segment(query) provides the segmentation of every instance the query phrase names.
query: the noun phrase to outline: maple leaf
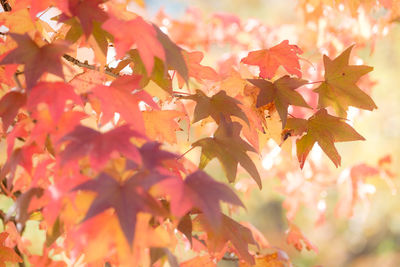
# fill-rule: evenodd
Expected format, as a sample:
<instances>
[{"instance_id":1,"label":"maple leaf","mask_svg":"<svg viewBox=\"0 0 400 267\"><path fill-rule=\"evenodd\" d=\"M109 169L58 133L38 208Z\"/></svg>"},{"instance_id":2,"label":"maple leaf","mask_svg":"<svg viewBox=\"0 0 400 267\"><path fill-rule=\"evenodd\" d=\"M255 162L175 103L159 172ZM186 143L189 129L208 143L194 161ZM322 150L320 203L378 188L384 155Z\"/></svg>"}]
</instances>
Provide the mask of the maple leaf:
<instances>
[{"instance_id":1,"label":"maple leaf","mask_svg":"<svg viewBox=\"0 0 400 267\"><path fill-rule=\"evenodd\" d=\"M97 178L83 183L71 190L74 191L80 190L89 191L97 192L97 196L94 201L93 201L82 222L83 222L105 211L110 208L114 209L118 218L122 230L129 244L132 245L134 240L136 221L136 215L140 212L147 212L156 215L162 215L165 213L159 204L148 192L144 191L141 183L137 181L136 176L133 176L125 181L120 182L104 173L101 173Z\"/></svg>"},{"instance_id":2,"label":"maple leaf","mask_svg":"<svg viewBox=\"0 0 400 267\"><path fill-rule=\"evenodd\" d=\"M139 88L139 84L141 77L137 75L126 75L121 77L120 77L113 81L110 86L100 85L92 88L93 95L101 101L101 108L102 115L101 120L104 122L114 118L115 112L118 112L125 121L133 125L138 132L144 133L145 131L143 117L138 105L141 100L152 106L153 108L158 109L157 104L152 99L150 95L143 90L133 93L134 90Z\"/></svg>"},{"instance_id":3,"label":"maple leaf","mask_svg":"<svg viewBox=\"0 0 400 267\"><path fill-rule=\"evenodd\" d=\"M308 119L309 120L294 118L289 118L287 122L286 129L294 129L294 134L299 135L305 132L306 134L296 141L297 152L297 156L300 163L300 167L302 168L309 153L316 142L332 161L336 167L340 166L341 158L334 145L335 142L340 142L360 140L366 140L362 136L355 131L351 126L344 122L342 118L336 117L328 114L326 109L321 109Z\"/></svg>"},{"instance_id":4,"label":"maple leaf","mask_svg":"<svg viewBox=\"0 0 400 267\"><path fill-rule=\"evenodd\" d=\"M98 5L103 3L103 0L69 0L64 3L58 3L58 7L65 13L60 17L60 21L64 22L69 19L70 19L70 15L78 19L85 35L87 38L92 32L94 23L98 22L102 23L107 20L108 16L107 13Z\"/></svg>"},{"instance_id":5,"label":"maple leaf","mask_svg":"<svg viewBox=\"0 0 400 267\"><path fill-rule=\"evenodd\" d=\"M65 110L64 109L67 100L72 100L76 104L82 104L80 97L74 92L74 88L69 84L62 82L39 82L32 88L28 98L27 104L27 108L31 111L36 108L38 104L42 103L46 103L49 109L50 113L55 121L59 120L63 114Z\"/></svg>"},{"instance_id":6,"label":"maple leaf","mask_svg":"<svg viewBox=\"0 0 400 267\"><path fill-rule=\"evenodd\" d=\"M260 75L262 78L266 78L270 79L273 78L279 66L283 66L288 73L295 75L301 78L302 74L301 74L298 54L303 54L302 50L296 45L290 45L288 40L284 40L279 44L275 46L268 49L257 50L255 51L249 52L248 56L242 59L241 62L250 65L254 65L259 66L260 70Z\"/></svg>"},{"instance_id":7,"label":"maple leaf","mask_svg":"<svg viewBox=\"0 0 400 267\"><path fill-rule=\"evenodd\" d=\"M326 107L330 106L334 107L335 111L341 116L345 115L349 105L351 106L363 109L370 110L376 109L377 107L371 97L359 88L356 83L362 76L373 70L373 67L362 65L349 65L349 59L351 51L354 45L348 48L340 55L333 60L324 55L323 59L325 68L325 76L324 74L325 81L320 84L314 91L318 93L319 95L318 103L319 107Z\"/></svg>"},{"instance_id":8,"label":"maple leaf","mask_svg":"<svg viewBox=\"0 0 400 267\"><path fill-rule=\"evenodd\" d=\"M3 232L1 233L0 234L0 267L4 267L7 265L4 263L9 262L18 262L22 263L23 261L20 256L16 253L14 249L4 246L4 243L7 237L8 237L8 233L7 232Z\"/></svg>"},{"instance_id":9,"label":"maple leaf","mask_svg":"<svg viewBox=\"0 0 400 267\"><path fill-rule=\"evenodd\" d=\"M151 80L157 84L161 88L169 94L173 93L172 92L172 79L168 73L164 62L157 58L154 59L154 64L152 72L149 74L147 73L146 68L141 58L137 49L133 49L128 52L129 59L127 59L128 63L124 63L127 65L131 62L133 62L133 70L134 74L142 75L142 78L140 86L143 88L148 85Z\"/></svg>"},{"instance_id":10,"label":"maple leaf","mask_svg":"<svg viewBox=\"0 0 400 267\"><path fill-rule=\"evenodd\" d=\"M187 82L189 73L188 72L188 68L187 64L183 55L184 50L180 48L180 47L170 40L170 38L160 30L157 26L153 24L153 26L155 29L157 33L157 38L158 40L162 45L164 49L166 60L165 62L167 66L172 68L173 69L177 70L178 74Z\"/></svg>"},{"instance_id":11,"label":"maple leaf","mask_svg":"<svg viewBox=\"0 0 400 267\"><path fill-rule=\"evenodd\" d=\"M98 169L102 167L115 152L120 152L135 162L140 162L140 155L138 149L130 141L130 137L136 137L143 138L143 136L137 132L131 129L129 125L124 125L104 133L102 133L87 127L80 125L75 127L75 129L60 139L59 144L66 141L68 142L64 150L59 154L60 160L62 166L71 161L79 159L87 155L89 156L91 164L94 169Z\"/></svg>"},{"instance_id":12,"label":"maple leaf","mask_svg":"<svg viewBox=\"0 0 400 267\"><path fill-rule=\"evenodd\" d=\"M14 33L21 34L34 30L35 30L35 26L31 19L31 18L28 11L25 6L25 8L24 9L16 10L14 10L10 12L1 12L0 15L0 25L3 25L10 29L10 32ZM39 2L41 1L37 1L35 2Z\"/></svg>"},{"instance_id":13,"label":"maple leaf","mask_svg":"<svg viewBox=\"0 0 400 267\"><path fill-rule=\"evenodd\" d=\"M217 265L209 255L204 255L202 256L198 256L186 261L181 263L180 267L201 267L199 266L206 267L216 267Z\"/></svg>"},{"instance_id":14,"label":"maple leaf","mask_svg":"<svg viewBox=\"0 0 400 267\"><path fill-rule=\"evenodd\" d=\"M8 34L18 43L18 47L8 52L0 62L1 65L6 64L24 64L24 71L27 87L32 88L43 73L48 72L56 75L64 79L61 60L62 55L69 50L63 43L54 43L45 45L40 47L26 34L22 35L13 33Z\"/></svg>"},{"instance_id":15,"label":"maple leaf","mask_svg":"<svg viewBox=\"0 0 400 267\"><path fill-rule=\"evenodd\" d=\"M218 123L220 123L221 115L229 119L231 115L239 118L249 124L248 118L238 105L242 103L236 99L231 97L227 95L225 91L220 91L216 94L211 97L209 97L200 90L196 90L196 94L187 96L181 96L182 99L188 99L193 100L197 102L194 112L193 123L197 122L210 116Z\"/></svg>"},{"instance_id":16,"label":"maple leaf","mask_svg":"<svg viewBox=\"0 0 400 267\"><path fill-rule=\"evenodd\" d=\"M218 79L218 75L214 69L208 66L204 66L200 64L204 56L202 52L198 51L189 52L182 49L182 53L188 69L188 76L194 78L199 81L205 80L209 80L214 81ZM184 83L185 77L178 76L178 79L179 87L182 88Z\"/></svg>"},{"instance_id":17,"label":"maple leaf","mask_svg":"<svg viewBox=\"0 0 400 267\"><path fill-rule=\"evenodd\" d=\"M146 135L150 138L154 140L163 141L170 143L176 143L176 131L180 130L180 126L175 120L176 118L180 118L184 116L184 113L179 111L173 110L155 110L151 111L144 111L142 115L143 115L144 122L146 131Z\"/></svg>"},{"instance_id":18,"label":"maple leaf","mask_svg":"<svg viewBox=\"0 0 400 267\"><path fill-rule=\"evenodd\" d=\"M33 155L42 152L40 148L33 144L29 145L23 146L18 148L13 151L9 150L12 154L8 156L6 163L1 167L0 177L5 177L9 172L10 174L6 182L11 186L18 166L22 167L27 171L25 172L31 173L33 162L32 162L34 158Z\"/></svg>"},{"instance_id":19,"label":"maple leaf","mask_svg":"<svg viewBox=\"0 0 400 267\"><path fill-rule=\"evenodd\" d=\"M165 257L167 258L169 265L169 266L174 267L180 267L180 265L179 265L176 257L172 254L168 248L163 248L157 247L153 248L153 246L150 250L151 265L154 266L154 262L155 263L162 258Z\"/></svg>"},{"instance_id":20,"label":"maple leaf","mask_svg":"<svg viewBox=\"0 0 400 267\"><path fill-rule=\"evenodd\" d=\"M307 83L306 80L296 78L292 78L286 75L273 82L273 83L266 80L260 79L248 79L248 81L260 89L257 99L256 108L269 104L273 102L282 122L282 128L284 128L287 120L288 108L289 104L299 106L310 108L310 107L305 101L301 94L295 91L295 89Z\"/></svg>"},{"instance_id":21,"label":"maple leaf","mask_svg":"<svg viewBox=\"0 0 400 267\"><path fill-rule=\"evenodd\" d=\"M154 66L154 57L157 57L165 62L165 52L163 47L157 38L157 32L154 27L145 21L142 17L139 16L132 20L125 21L114 18L108 20L101 26L114 36L115 47L118 57L122 57L127 51L131 49L132 45L136 45L147 72L149 74L151 74Z\"/></svg>"},{"instance_id":22,"label":"maple leaf","mask_svg":"<svg viewBox=\"0 0 400 267\"><path fill-rule=\"evenodd\" d=\"M144 168L149 169L147 170L153 169L157 166L161 165L161 164L164 160L175 159L178 157L176 154L166 151L160 149L161 143L155 142L148 142L144 144L143 144L139 150L142 158L143 166Z\"/></svg>"},{"instance_id":23,"label":"maple leaf","mask_svg":"<svg viewBox=\"0 0 400 267\"><path fill-rule=\"evenodd\" d=\"M282 251L278 251L270 254L265 255L257 256L255 260L255 265L250 265L246 262L239 262L239 267L251 267L249 266L256 267L291 267L293 266L290 261L287 255L287 254Z\"/></svg>"},{"instance_id":24,"label":"maple leaf","mask_svg":"<svg viewBox=\"0 0 400 267\"><path fill-rule=\"evenodd\" d=\"M304 244L307 250L314 250L317 254L318 252L318 248L311 243L303 234L299 228L294 223L290 222L289 223L289 228L287 232L287 243L289 244L293 244L298 251L302 251L303 247L302 241Z\"/></svg>"},{"instance_id":25,"label":"maple leaf","mask_svg":"<svg viewBox=\"0 0 400 267\"><path fill-rule=\"evenodd\" d=\"M188 175L184 181L177 177L171 178L159 183L164 191L171 196L171 210L173 214L180 217L184 215L192 209L197 208L204 213L205 218L215 231L219 231L222 226L222 215L219 203L222 201L235 205L244 207L243 203L227 185L216 181L203 171L199 170Z\"/></svg>"},{"instance_id":26,"label":"maple leaf","mask_svg":"<svg viewBox=\"0 0 400 267\"><path fill-rule=\"evenodd\" d=\"M32 19L37 19L37 14L41 11L43 11L50 6L56 4L56 0L43 0L39 1L33 0L19 0L12 6L13 10L17 10L21 9L25 11L28 6L29 13Z\"/></svg>"},{"instance_id":27,"label":"maple leaf","mask_svg":"<svg viewBox=\"0 0 400 267\"><path fill-rule=\"evenodd\" d=\"M26 95L22 93L18 92L12 91L3 96L0 100L0 116L2 120L3 131L6 132L9 126L13 123L14 119L18 112L20 108L24 106L26 102Z\"/></svg>"},{"instance_id":28,"label":"maple leaf","mask_svg":"<svg viewBox=\"0 0 400 267\"><path fill-rule=\"evenodd\" d=\"M193 147L199 146L202 147L201 157L199 167L201 170L216 156L221 163L229 182L234 182L236 177L238 163L251 175L261 190L261 179L254 163L246 153L248 151L255 152L257 151L240 137L240 132L243 126L238 122L227 122L221 118L220 124L213 137L210 137L199 140L192 144Z\"/></svg>"},{"instance_id":29,"label":"maple leaf","mask_svg":"<svg viewBox=\"0 0 400 267\"><path fill-rule=\"evenodd\" d=\"M250 230L222 213L222 226L219 231L215 231L209 224L204 214L199 214L196 219L207 232L207 244L208 248L212 251L218 251L222 250L227 242L230 241L237 251L240 257L240 258L253 265L255 262L254 258L248 251L248 244L257 245Z\"/></svg>"}]
</instances>

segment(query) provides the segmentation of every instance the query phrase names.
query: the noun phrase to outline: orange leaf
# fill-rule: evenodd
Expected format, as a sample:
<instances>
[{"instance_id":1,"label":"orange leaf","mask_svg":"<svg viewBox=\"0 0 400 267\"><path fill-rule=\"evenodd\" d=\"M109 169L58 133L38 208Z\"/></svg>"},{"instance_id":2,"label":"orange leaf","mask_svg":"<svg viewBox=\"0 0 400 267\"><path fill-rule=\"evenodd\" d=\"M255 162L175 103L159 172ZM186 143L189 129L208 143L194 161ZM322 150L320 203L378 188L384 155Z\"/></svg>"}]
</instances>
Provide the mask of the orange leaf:
<instances>
[{"instance_id":1,"label":"orange leaf","mask_svg":"<svg viewBox=\"0 0 400 267\"><path fill-rule=\"evenodd\" d=\"M176 143L176 131L180 129L179 124L175 120L176 118L180 118L184 116L185 113L174 110L155 110L151 111L145 111L142 113L144 121L147 136L152 139L157 140L161 142Z\"/></svg>"},{"instance_id":2,"label":"orange leaf","mask_svg":"<svg viewBox=\"0 0 400 267\"><path fill-rule=\"evenodd\" d=\"M288 73L295 75L301 78L302 74L301 74L298 54L303 54L302 50L296 45L289 45L289 40L284 40L279 44L275 46L268 49L264 49L250 52L247 57L244 58L240 61L246 64L259 66L260 70L260 76L263 78L267 78L269 79L273 78L279 66L283 66Z\"/></svg>"},{"instance_id":3,"label":"orange leaf","mask_svg":"<svg viewBox=\"0 0 400 267\"><path fill-rule=\"evenodd\" d=\"M293 223L289 221L289 229L287 235L287 243L290 244L294 245L297 250L300 251L303 249L303 242L307 250L314 250L317 254L318 252L318 248L311 243L303 234L299 228Z\"/></svg>"},{"instance_id":4,"label":"orange leaf","mask_svg":"<svg viewBox=\"0 0 400 267\"><path fill-rule=\"evenodd\" d=\"M17 253L11 248L4 246L4 242L8 236L8 233L4 232L3 232L1 233L0 234L0 267L4 267L6 266L5 263L8 262L18 262L22 263L23 261Z\"/></svg>"},{"instance_id":5,"label":"orange leaf","mask_svg":"<svg viewBox=\"0 0 400 267\"><path fill-rule=\"evenodd\" d=\"M204 56L202 52L199 51L189 52L182 50L182 53L186 63L188 70L188 76L194 78L199 81L205 80L209 80L214 81L218 79L218 75L214 69L208 66L204 66L200 64ZM184 83L184 78L179 75L178 78L179 83L179 87L182 88Z\"/></svg>"},{"instance_id":6,"label":"orange leaf","mask_svg":"<svg viewBox=\"0 0 400 267\"><path fill-rule=\"evenodd\" d=\"M211 256L204 255L206 256L199 256L186 261L180 264L180 267L215 267L217 266L210 257Z\"/></svg>"}]
</instances>

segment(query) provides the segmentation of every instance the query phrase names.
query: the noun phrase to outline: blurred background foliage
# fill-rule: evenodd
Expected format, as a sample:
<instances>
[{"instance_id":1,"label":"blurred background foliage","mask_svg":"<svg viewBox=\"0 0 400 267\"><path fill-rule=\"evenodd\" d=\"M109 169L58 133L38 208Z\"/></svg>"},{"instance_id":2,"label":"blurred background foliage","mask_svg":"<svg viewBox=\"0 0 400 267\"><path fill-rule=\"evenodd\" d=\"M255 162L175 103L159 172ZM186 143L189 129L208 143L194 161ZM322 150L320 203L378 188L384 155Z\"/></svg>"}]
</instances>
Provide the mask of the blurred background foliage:
<instances>
[{"instance_id":1,"label":"blurred background foliage","mask_svg":"<svg viewBox=\"0 0 400 267\"><path fill-rule=\"evenodd\" d=\"M316 227L315 222L316 211L303 205L296 216L296 222L303 232L319 249L319 253L305 251L299 252L286 244L285 233L287 226L284 209L282 205L284 198L276 189L280 183L276 177L269 177L263 180L263 191L252 190L250 194L243 197L248 211L240 211L238 215L233 215L237 219L250 222L262 232L271 244L287 251L295 266L301 267L314 266L336 267L340 266L359 267L371 266L400 267L400 197L394 190L400 186L397 176L393 180L396 187L390 188L380 179L371 178L367 182L375 188L369 196L369 204L363 203L356 204L353 216L349 218L340 218L335 215L335 207L339 199L337 190L334 186L326 192L326 221ZM375 67L371 77L376 83L372 92L372 96L379 109L372 112L364 111L355 119L355 128L366 138L366 142L353 142L338 146L342 159L342 166L334 171L337 179L346 168L355 164L363 163L376 164L377 160L387 154L392 156L394 173L400 173L400 84L398 80L400 72L400 24L395 22L390 27L388 34L367 45L361 53L365 64ZM147 0L146 4L150 14L155 15L161 7L170 17L180 18L187 8L198 8L207 15L216 12L225 12L234 14L243 19L255 18L272 27L276 25L305 23L297 6L297 1L289 0L173 0L167 1ZM219 167L215 164L206 169L216 177L223 176ZM221 262L220 266L232 266L232 262Z\"/></svg>"}]
</instances>

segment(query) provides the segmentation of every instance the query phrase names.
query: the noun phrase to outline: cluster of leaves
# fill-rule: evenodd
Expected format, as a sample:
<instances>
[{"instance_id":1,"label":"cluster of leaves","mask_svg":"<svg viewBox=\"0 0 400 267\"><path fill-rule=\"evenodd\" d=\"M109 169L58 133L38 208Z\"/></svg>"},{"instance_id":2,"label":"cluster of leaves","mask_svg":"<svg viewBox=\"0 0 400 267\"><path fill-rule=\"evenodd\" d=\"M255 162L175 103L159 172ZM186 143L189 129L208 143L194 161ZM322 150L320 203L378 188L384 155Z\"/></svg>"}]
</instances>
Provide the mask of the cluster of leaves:
<instances>
[{"instance_id":1,"label":"cluster of leaves","mask_svg":"<svg viewBox=\"0 0 400 267\"><path fill-rule=\"evenodd\" d=\"M370 110L377 108L370 96L359 88L357 82L373 68L350 64L351 45L333 59L325 55L317 64L323 66L324 73L315 71L317 79L308 79L301 63L302 48L287 41L262 42L259 48L254 49L235 37L234 31L246 31L237 17L219 13L205 35L200 33L202 25L197 21L181 22L172 20L162 13L158 14L154 24L126 8L129 1L109 0L20 0L4 2L0 22L10 30L1 34L0 80L3 95L0 101L1 128L7 156L0 173L2 194L13 200L13 207L0 215L6 231L13 236L13 246L20 256L2 257L1 261L24 260L35 266L62 266L79 262L120 266L162 264L167 260L171 266L178 266L178 259L172 254L184 241L196 252L207 251L206 255L183 262L180 266L215 266L216 262L233 253L242 266L291 266L290 260L280 251L254 257L267 244L258 242L257 231L234 220L223 212L222 201L229 210L245 206L229 185L217 181L203 170L216 157L229 183L234 183L242 167L261 189L263 177L255 156L263 151L268 140L273 138L279 144L290 142L290 136L295 136L297 156L302 169L311 150L317 143L337 167L342 160L333 143L365 139L347 123L345 118L349 106ZM247 50L247 56L240 59L236 54L221 63L218 70L201 64L203 53L195 48L220 42ZM38 220L46 235L41 257L32 254L22 236L28 220ZM301 251L303 241L307 248L317 250L303 235L294 223L290 223L288 241ZM188 148L201 147L201 153L198 166L192 163L188 154L178 154ZM58 22L56 31L41 15L56 12L52 20ZM221 40L212 32L222 28L226 33ZM64 261L55 261L54 256L62 253ZM246 33L258 35L261 26ZM199 132L190 135L189 127ZM312 91L305 87L318 84ZM200 15L192 12L193 19Z\"/></svg>"}]
</instances>

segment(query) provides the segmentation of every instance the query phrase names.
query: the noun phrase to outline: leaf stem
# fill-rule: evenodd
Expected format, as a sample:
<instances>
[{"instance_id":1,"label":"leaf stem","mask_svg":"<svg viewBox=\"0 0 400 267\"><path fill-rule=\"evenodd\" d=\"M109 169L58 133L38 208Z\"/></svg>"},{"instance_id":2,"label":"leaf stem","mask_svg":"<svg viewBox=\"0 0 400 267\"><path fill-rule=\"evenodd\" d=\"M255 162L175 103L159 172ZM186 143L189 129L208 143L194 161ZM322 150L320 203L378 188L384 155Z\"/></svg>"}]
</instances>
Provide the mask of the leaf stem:
<instances>
[{"instance_id":1,"label":"leaf stem","mask_svg":"<svg viewBox=\"0 0 400 267\"><path fill-rule=\"evenodd\" d=\"M321 83L325 81L315 81L313 82L309 82L305 84L312 84Z\"/></svg>"},{"instance_id":2,"label":"leaf stem","mask_svg":"<svg viewBox=\"0 0 400 267\"><path fill-rule=\"evenodd\" d=\"M0 186L2 191L4 192L6 196L12 198L15 202L16 198L8 189L7 189L3 183L4 182L0 182Z\"/></svg>"},{"instance_id":3,"label":"leaf stem","mask_svg":"<svg viewBox=\"0 0 400 267\"><path fill-rule=\"evenodd\" d=\"M172 91L172 94L173 96L178 98L186 96L191 96L192 94L184 92L182 92Z\"/></svg>"},{"instance_id":4,"label":"leaf stem","mask_svg":"<svg viewBox=\"0 0 400 267\"><path fill-rule=\"evenodd\" d=\"M180 159L192 150L194 149L193 145L192 147L178 157L177 160L179 160Z\"/></svg>"}]
</instances>

